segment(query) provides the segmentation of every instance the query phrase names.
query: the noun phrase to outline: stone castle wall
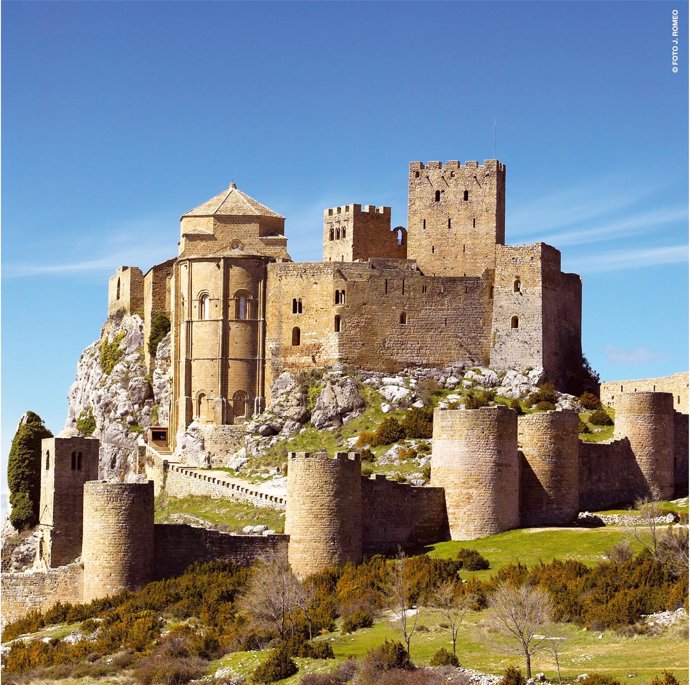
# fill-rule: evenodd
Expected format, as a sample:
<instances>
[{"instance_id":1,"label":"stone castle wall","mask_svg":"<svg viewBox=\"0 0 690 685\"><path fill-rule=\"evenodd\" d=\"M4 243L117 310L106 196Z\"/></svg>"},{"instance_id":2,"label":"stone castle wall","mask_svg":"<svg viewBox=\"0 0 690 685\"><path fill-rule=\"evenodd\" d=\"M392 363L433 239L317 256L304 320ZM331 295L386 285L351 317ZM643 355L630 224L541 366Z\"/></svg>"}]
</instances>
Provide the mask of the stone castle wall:
<instances>
[{"instance_id":1,"label":"stone castle wall","mask_svg":"<svg viewBox=\"0 0 690 685\"><path fill-rule=\"evenodd\" d=\"M674 434L673 397L668 393L656 393L638 392L619 396L616 402L617 406L614 433L616 439L627 438L639 469L638 482L635 487L637 496L655 499L668 499L672 497L675 489L674 478L674 451L673 438Z\"/></svg>"},{"instance_id":2,"label":"stone castle wall","mask_svg":"<svg viewBox=\"0 0 690 685\"><path fill-rule=\"evenodd\" d=\"M618 381L608 381L601 384L600 389L600 396L603 402L615 408L618 398L623 394L638 392L666 392L673 395L673 407L675 411L688 414L688 371L664 377Z\"/></svg>"},{"instance_id":3,"label":"stone castle wall","mask_svg":"<svg viewBox=\"0 0 690 685\"><path fill-rule=\"evenodd\" d=\"M99 457L99 441L91 438L74 437L70 438L53 437L42 440L41 454L39 526L40 536L38 555L43 565L50 567L59 567L70 563L82 555L83 486L85 482L98 479Z\"/></svg>"},{"instance_id":4,"label":"stone castle wall","mask_svg":"<svg viewBox=\"0 0 690 685\"><path fill-rule=\"evenodd\" d=\"M271 264L268 269L267 340L268 361L267 386L281 371L328 366L341 363L365 369L392 372L411 366L425 365L440 366L459 361L480 365L488 362L491 310L489 278L428 278L408 262L375 259L365 263ZM294 313L294 300L300 301L300 313Z\"/></svg>"},{"instance_id":5,"label":"stone castle wall","mask_svg":"<svg viewBox=\"0 0 690 685\"><path fill-rule=\"evenodd\" d=\"M408 240L407 258L416 260L420 268L426 275L451 276L480 276L485 270L494 268L496 245L505 243L505 165L495 160L488 160L481 164L471 160L463 164L457 161L420 163L411 161L409 169Z\"/></svg>"},{"instance_id":6,"label":"stone castle wall","mask_svg":"<svg viewBox=\"0 0 690 685\"><path fill-rule=\"evenodd\" d=\"M642 477L627 439L621 439L606 443L579 443L579 511L594 511L607 509L620 504L633 502L636 496L636 485Z\"/></svg>"},{"instance_id":7,"label":"stone castle wall","mask_svg":"<svg viewBox=\"0 0 690 685\"><path fill-rule=\"evenodd\" d=\"M687 413L674 412L674 458L675 490L675 496L680 497L688 495L688 481L689 477L688 470L689 432L689 417Z\"/></svg>"},{"instance_id":8,"label":"stone castle wall","mask_svg":"<svg viewBox=\"0 0 690 685\"><path fill-rule=\"evenodd\" d=\"M520 482L520 525L529 527L549 525L569 526L575 519L579 510L579 480L578 413L567 410L532 414L518 417L518 440L521 457Z\"/></svg>"},{"instance_id":9,"label":"stone castle wall","mask_svg":"<svg viewBox=\"0 0 690 685\"><path fill-rule=\"evenodd\" d=\"M149 352L148 346L153 318L158 313L164 313L170 318L171 307L170 296L170 281L175 260L170 260L154 266L144 275L144 294L143 298L144 324L144 347L145 361L147 368L151 369L154 361Z\"/></svg>"},{"instance_id":10,"label":"stone castle wall","mask_svg":"<svg viewBox=\"0 0 690 685\"><path fill-rule=\"evenodd\" d=\"M81 603L82 599L83 567L81 563L73 563L57 568L53 568L41 571L33 570L10 573L3 572L0 577L2 600L2 620L3 624L17 620L32 610L45 611L51 608L59 602Z\"/></svg>"},{"instance_id":11,"label":"stone castle wall","mask_svg":"<svg viewBox=\"0 0 690 685\"><path fill-rule=\"evenodd\" d=\"M342 452L330 459L326 454L291 453L288 458L287 502L285 532L290 536L289 562L297 577L304 577L331 567L343 566L348 560L358 564L362 558L362 510L361 467L359 454Z\"/></svg>"},{"instance_id":12,"label":"stone castle wall","mask_svg":"<svg viewBox=\"0 0 690 685\"><path fill-rule=\"evenodd\" d=\"M144 277L142 271L137 267L123 266L118 268L114 275L109 279L108 296L108 315L112 316L119 311L124 311L125 314L142 313L144 308Z\"/></svg>"},{"instance_id":13,"label":"stone castle wall","mask_svg":"<svg viewBox=\"0 0 690 685\"><path fill-rule=\"evenodd\" d=\"M84 576L83 602L88 602L94 599L114 594L123 589L137 589L151 580L153 576L154 542L154 493L153 484L111 483L92 481L84 485L84 521L89 523L84 526L83 552Z\"/></svg>"},{"instance_id":14,"label":"stone castle wall","mask_svg":"<svg viewBox=\"0 0 690 685\"><path fill-rule=\"evenodd\" d=\"M389 480L382 474L362 479L362 535L363 551L365 555L395 553L400 548L404 549L417 548L425 545L450 539L444 492L442 488L432 487L414 487Z\"/></svg>"},{"instance_id":15,"label":"stone castle wall","mask_svg":"<svg viewBox=\"0 0 690 685\"><path fill-rule=\"evenodd\" d=\"M280 558L287 559L288 535L255 536L226 534L218 531L194 527L186 525L156 524L154 528L155 544L154 566L156 579L163 579L180 575L193 563L202 563L219 559L223 559L245 566L263 558Z\"/></svg>"},{"instance_id":16,"label":"stone castle wall","mask_svg":"<svg viewBox=\"0 0 690 685\"><path fill-rule=\"evenodd\" d=\"M453 540L464 540L499 533L519 526L519 465L517 447L517 414L504 405L473 410L434 410L431 470L431 485L444 488L451 536Z\"/></svg>"}]
</instances>

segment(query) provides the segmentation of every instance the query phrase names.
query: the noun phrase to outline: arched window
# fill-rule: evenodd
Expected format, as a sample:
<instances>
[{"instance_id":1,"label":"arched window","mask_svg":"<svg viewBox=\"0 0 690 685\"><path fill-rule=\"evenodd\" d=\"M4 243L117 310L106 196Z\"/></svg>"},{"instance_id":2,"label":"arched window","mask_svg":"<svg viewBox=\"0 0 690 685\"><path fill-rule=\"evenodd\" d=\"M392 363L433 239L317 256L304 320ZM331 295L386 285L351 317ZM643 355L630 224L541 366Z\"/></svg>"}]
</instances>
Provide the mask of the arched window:
<instances>
[{"instance_id":1,"label":"arched window","mask_svg":"<svg viewBox=\"0 0 690 685\"><path fill-rule=\"evenodd\" d=\"M514 284L513 288L515 293L521 292L521 282L519 278L515 278Z\"/></svg>"},{"instance_id":2,"label":"arched window","mask_svg":"<svg viewBox=\"0 0 690 685\"><path fill-rule=\"evenodd\" d=\"M243 391L236 391L233 396L233 410L235 418L243 418L247 416L247 393Z\"/></svg>"},{"instance_id":3,"label":"arched window","mask_svg":"<svg viewBox=\"0 0 690 685\"><path fill-rule=\"evenodd\" d=\"M72 470L76 470L77 466L77 457L76 452L72 452L71 455L71 468Z\"/></svg>"},{"instance_id":4,"label":"arched window","mask_svg":"<svg viewBox=\"0 0 690 685\"><path fill-rule=\"evenodd\" d=\"M334 318L334 331L337 333L341 332L341 319L340 315L336 315Z\"/></svg>"},{"instance_id":5,"label":"arched window","mask_svg":"<svg viewBox=\"0 0 690 685\"><path fill-rule=\"evenodd\" d=\"M121 296L121 284L120 279L118 276L117 282L116 295L116 299L119 300Z\"/></svg>"},{"instance_id":6,"label":"arched window","mask_svg":"<svg viewBox=\"0 0 690 685\"><path fill-rule=\"evenodd\" d=\"M345 304L345 290L341 290L340 293L340 304Z\"/></svg>"},{"instance_id":7,"label":"arched window","mask_svg":"<svg viewBox=\"0 0 690 685\"><path fill-rule=\"evenodd\" d=\"M441 192L440 190L436 190L435 192L434 199L435 202L439 202L441 197Z\"/></svg>"},{"instance_id":8,"label":"arched window","mask_svg":"<svg viewBox=\"0 0 690 685\"><path fill-rule=\"evenodd\" d=\"M342 238L345 239L346 237L346 227L343 227L342 230Z\"/></svg>"},{"instance_id":9,"label":"arched window","mask_svg":"<svg viewBox=\"0 0 690 685\"><path fill-rule=\"evenodd\" d=\"M415 178L419 178L420 177L420 173L421 172L417 171L415 173Z\"/></svg>"},{"instance_id":10,"label":"arched window","mask_svg":"<svg viewBox=\"0 0 690 685\"><path fill-rule=\"evenodd\" d=\"M329 233L329 240L332 241L334 240L334 229L332 228L330 228Z\"/></svg>"},{"instance_id":11,"label":"arched window","mask_svg":"<svg viewBox=\"0 0 690 685\"><path fill-rule=\"evenodd\" d=\"M48 449L46 452L46 456L45 469L48 470L49 470L50 466L50 453Z\"/></svg>"},{"instance_id":12,"label":"arched window","mask_svg":"<svg viewBox=\"0 0 690 685\"><path fill-rule=\"evenodd\" d=\"M404 312L400 313L399 322L401 325L406 325L407 323L407 314Z\"/></svg>"},{"instance_id":13,"label":"arched window","mask_svg":"<svg viewBox=\"0 0 690 685\"><path fill-rule=\"evenodd\" d=\"M206 397L205 393L201 392L197 395L196 408L196 418L200 418L205 415L206 407Z\"/></svg>"},{"instance_id":14,"label":"arched window","mask_svg":"<svg viewBox=\"0 0 690 685\"><path fill-rule=\"evenodd\" d=\"M207 320L210 316L209 297L207 293L203 293L199 296L198 305L198 316L199 320Z\"/></svg>"},{"instance_id":15,"label":"arched window","mask_svg":"<svg viewBox=\"0 0 690 685\"><path fill-rule=\"evenodd\" d=\"M337 290L335 292L335 303L336 305L340 304L340 292L341 291Z\"/></svg>"},{"instance_id":16,"label":"arched window","mask_svg":"<svg viewBox=\"0 0 690 685\"><path fill-rule=\"evenodd\" d=\"M300 315L303 311L302 299L300 297L297 302L297 311Z\"/></svg>"},{"instance_id":17,"label":"arched window","mask_svg":"<svg viewBox=\"0 0 690 685\"><path fill-rule=\"evenodd\" d=\"M463 199L464 201L468 201L469 199L469 191L467 190L465 190L463 194Z\"/></svg>"},{"instance_id":18,"label":"arched window","mask_svg":"<svg viewBox=\"0 0 690 685\"><path fill-rule=\"evenodd\" d=\"M83 456L81 452L77 452L77 470L82 470L83 466Z\"/></svg>"},{"instance_id":19,"label":"arched window","mask_svg":"<svg viewBox=\"0 0 690 685\"><path fill-rule=\"evenodd\" d=\"M517 329L519 323L518 316L513 316L511 319L511 328L513 329Z\"/></svg>"},{"instance_id":20,"label":"arched window","mask_svg":"<svg viewBox=\"0 0 690 685\"><path fill-rule=\"evenodd\" d=\"M234 296L235 302L235 319L241 320L245 320L249 318L249 311L248 313L250 293L245 290L237 290Z\"/></svg>"},{"instance_id":21,"label":"arched window","mask_svg":"<svg viewBox=\"0 0 690 685\"><path fill-rule=\"evenodd\" d=\"M298 313L297 308L297 298L293 298L292 305L292 310L293 314L294 314Z\"/></svg>"},{"instance_id":22,"label":"arched window","mask_svg":"<svg viewBox=\"0 0 690 685\"><path fill-rule=\"evenodd\" d=\"M336 239L340 239L341 235L339 226L337 229L336 227Z\"/></svg>"},{"instance_id":23,"label":"arched window","mask_svg":"<svg viewBox=\"0 0 690 685\"><path fill-rule=\"evenodd\" d=\"M301 342L301 332L299 327L294 327L292 330L292 346L300 346Z\"/></svg>"}]
</instances>

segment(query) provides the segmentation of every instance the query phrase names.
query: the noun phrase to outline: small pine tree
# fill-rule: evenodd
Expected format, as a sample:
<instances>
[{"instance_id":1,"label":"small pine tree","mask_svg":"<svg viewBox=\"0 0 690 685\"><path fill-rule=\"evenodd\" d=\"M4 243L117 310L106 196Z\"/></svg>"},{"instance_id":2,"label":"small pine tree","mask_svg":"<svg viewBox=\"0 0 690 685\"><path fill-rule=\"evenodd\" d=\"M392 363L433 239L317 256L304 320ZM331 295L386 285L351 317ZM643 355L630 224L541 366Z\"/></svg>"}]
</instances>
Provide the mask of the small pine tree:
<instances>
[{"instance_id":1,"label":"small pine tree","mask_svg":"<svg viewBox=\"0 0 690 685\"><path fill-rule=\"evenodd\" d=\"M33 412L27 411L21 420L12 442L8 460L8 485L10 493L10 502L12 509L9 520L16 529L20 530L37 525L39 516L41 449L41 439L52 437L52 433L45 427L41 418Z\"/></svg>"}]
</instances>

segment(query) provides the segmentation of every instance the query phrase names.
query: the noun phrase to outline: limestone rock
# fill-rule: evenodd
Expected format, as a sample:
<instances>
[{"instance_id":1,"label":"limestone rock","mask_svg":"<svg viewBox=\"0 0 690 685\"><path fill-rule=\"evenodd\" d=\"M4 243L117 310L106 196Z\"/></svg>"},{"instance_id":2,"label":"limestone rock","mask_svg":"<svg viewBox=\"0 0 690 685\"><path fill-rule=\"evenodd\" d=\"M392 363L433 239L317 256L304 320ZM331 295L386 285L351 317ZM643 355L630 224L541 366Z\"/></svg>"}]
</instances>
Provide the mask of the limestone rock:
<instances>
[{"instance_id":1,"label":"limestone rock","mask_svg":"<svg viewBox=\"0 0 690 685\"><path fill-rule=\"evenodd\" d=\"M206 468L210 466L211 462L209 456L204 449L204 441L201 427L197 421L193 421L185 430L179 429L177 435L175 457L187 465L192 466Z\"/></svg>"},{"instance_id":2,"label":"limestone rock","mask_svg":"<svg viewBox=\"0 0 690 685\"><path fill-rule=\"evenodd\" d=\"M159 343L156 351L155 362L152 377L153 393L154 401L157 407L158 418L157 423L160 426L168 426L172 384L171 349L171 336L169 332Z\"/></svg>"},{"instance_id":3,"label":"limestone rock","mask_svg":"<svg viewBox=\"0 0 690 685\"><path fill-rule=\"evenodd\" d=\"M365 402L360 393L355 379L345 376L333 378L329 378L317 399L311 418L312 424L318 429L340 426L364 412Z\"/></svg>"}]
</instances>

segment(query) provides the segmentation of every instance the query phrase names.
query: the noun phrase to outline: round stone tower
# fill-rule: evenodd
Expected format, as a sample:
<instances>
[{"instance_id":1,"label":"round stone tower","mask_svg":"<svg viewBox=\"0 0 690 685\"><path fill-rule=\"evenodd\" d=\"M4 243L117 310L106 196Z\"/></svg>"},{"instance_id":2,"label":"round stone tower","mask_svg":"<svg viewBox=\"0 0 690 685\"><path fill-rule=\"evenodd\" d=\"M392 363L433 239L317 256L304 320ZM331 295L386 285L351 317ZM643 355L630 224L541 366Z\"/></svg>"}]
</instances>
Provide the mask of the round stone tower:
<instances>
[{"instance_id":1,"label":"round stone tower","mask_svg":"<svg viewBox=\"0 0 690 685\"><path fill-rule=\"evenodd\" d=\"M655 499L664 499L673 497L674 487L674 453L673 436L674 430L673 397L670 393L640 392L620 395L616 402L616 412L614 434L615 439L628 438L639 472L635 476L637 495Z\"/></svg>"},{"instance_id":2,"label":"round stone tower","mask_svg":"<svg viewBox=\"0 0 690 685\"><path fill-rule=\"evenodd\" d=\"M342 452L330 459L326 453L290 453L288 461L287 496L285 532L290 535L288 558L294 572L300 579L328 568L341 566L348 561L359 563L362 558L362 528L361 467L359 454Z\"/></svg>"},{"instance_id":3,"label":"round stone tower","mask_svg":"<svg viewBox=\"0 0 690 685\"><path fill-rule=\"evenodd\" d=\"M529 414L518 418L518 441L523 457L520 473L520 526L570 525L577 515L579 507L579 459L578 414L571 410Z\"/></svg>"},{"instance_id":4,"label":"round stone tower","mask_svg":"<svg viewBox=\"0 0 690 685\"><path fill-rule=\"evenodd\" d=\"M517 447L517 414L504 405L473 410L436 410L434 414L431 471L431 485L445 488L446 505L452 540L466 540L493 534L517 527L519 523L519 465Z\"/></svg>"},{"instance_id":5,"label":"round stone tower","mask_svg":"<svg viewBox=\"0 0 690 685\"><path fill-rule=\"evenodd\" d=\"M154 498L153 483L109 483L102 481L89 481L84 486L84 527L82 555L84 566L84 583L83 596L84 602L114 594L124 589L136 589L153 580L154 560Z\"/></svg>"}]
</instances>

